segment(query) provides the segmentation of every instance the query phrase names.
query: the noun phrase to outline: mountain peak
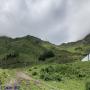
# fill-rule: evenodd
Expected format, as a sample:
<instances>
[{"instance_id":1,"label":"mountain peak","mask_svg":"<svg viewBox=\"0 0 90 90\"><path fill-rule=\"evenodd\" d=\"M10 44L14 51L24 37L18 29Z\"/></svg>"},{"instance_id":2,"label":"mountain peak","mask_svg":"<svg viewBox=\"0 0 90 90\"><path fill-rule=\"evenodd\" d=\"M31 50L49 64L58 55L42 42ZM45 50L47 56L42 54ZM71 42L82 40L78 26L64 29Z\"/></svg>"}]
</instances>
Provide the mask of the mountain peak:
<instances>
[{"instance_id":1,"label":"mountain peak","mask_svg":"<svg viewBox=\"0 0 90 90\"><path fill-rule=\"evenodd\" d=\"M89 34L82 40L85 41L86 44L90 44L90 34Z\"/></svg>"}]
</instances>

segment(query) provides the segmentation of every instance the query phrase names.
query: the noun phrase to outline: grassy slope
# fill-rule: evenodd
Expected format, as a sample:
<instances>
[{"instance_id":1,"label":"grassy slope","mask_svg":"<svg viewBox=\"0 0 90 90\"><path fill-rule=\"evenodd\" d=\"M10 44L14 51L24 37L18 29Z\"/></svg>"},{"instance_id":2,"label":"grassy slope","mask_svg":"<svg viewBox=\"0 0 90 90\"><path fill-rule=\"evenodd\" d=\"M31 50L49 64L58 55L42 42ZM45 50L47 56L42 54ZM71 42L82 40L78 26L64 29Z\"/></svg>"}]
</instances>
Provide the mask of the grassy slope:
<instances>
[{"instance_id":1,"label":"grassy slope","mask_svg":"<svg viewBox=\"0 0 90 90\"><path fill-rule=\"evenodd\" d=\"M58 90L59 87L59 90L61 89L62 90L85 90L85 84L88 79L90 79L90 62L77 62L79 63L67 64L66 66L68 66L66 72L64 73L68 74L71 73L71 76L69 77L64 77L64 80L59 82L57 81L44 81L44 83L57 88L56 90ZM65 66L63 63L63 65L57 64L48 64L46 65L41 65L35 66L31 68L26 68L26 72L29 74L34 78L38 80L40 79L40 72L42 68L47 68L49 66L58 67L59 68L63 66ZM71 69L75 69L74 70L79 72L85 74L85 77L79 78L77 78L77 75L72 73L71 70L69 73L68 68L70 67ZM31 75L34 73L32 72L37 72L38 74L34 76L35 75ZM65 70L65 68L63 68L62 71ZM61 71L57 72L60 73ZM51 76L53 73L52 71Z\"/></svg>"},{"instance_id":2,"label":"grassy slope","mask_svg":"<svg viewBox=\"0 0 90 90\"><path fill-rule=\"evenodd\" d=\"M22 67L26 65L29 65L41 63L48 63L52 62L61 63L65 63L75 61L75 60L80 58L77 57L75 58L73 53L65 50L62 50L58 49L58 47L57 46L52 44L48 42L43 41L35 37L29 36L27 36L20 38L13 39L8 37L2 36L4 37L0 37L0 62L1 66L0 64L1 67L4 66L7 68L9 67L9 65L13 67ZM55 55L55 56L51 58L47 58L44 62L40 62L38 59L41 54L46 51L48 51L48 50L52 51ZM15 56L10 56L13 55L14 52ZM7 57L8 55L8 59Z\"/></svg>"},{"instance_id":3,"label":"grassy slope","mask_svg":"<svg viewBox=\"0 0 90 90\"><path fill-rule=\"evenodd\" d=\"M83 58L86 54L90 53L90 34L88 35L83 39L79 41L65 44L65 43L57 47L61 50L66 50L72 53L77 54L77 56Z\"/></svg>"},{"instance_id":4,"label":"grassy slope","mask_svg":"<svg viewBox=\"0 0 90 90\"><path fill-rule=\"evenodd\" d=\"M37 58L43 51L48 49L52 50L55 54L55 57L47 59L47 60L43 62L49 61L47 63L55 62L58 63L62 63L71 62L76 60L80 60L83 56L89 52L90 48L90 35L89 35L84 39L74 43L64 44L60 46L56 46L51 44L47 42L43 42L43 41L34 37L28 36L21 38L12 39L10 38L4 37L0 37L0 60L4 57L2 56L6 56L7 53L12 52L14 51L19 53L19 57L10 58L8 59L8 63L12 65L9 66L12 67L14 66L16 69L0 69L0 80L1 80L3 85L10 80L10 79L15 78L15 72L17 71L18 65L19 66L20 70L22 65L22 71L24 71L26 72L34 78L38 80L39 80L39 76L40 75L34 76L31 74L36 71L39 75L40 74L40 69L49 66L45 64L34 66L32 68L29 66L25 68L24 67L24 62L30 62L30 64L40 63ZM44 90L49 90L53 88L57 88L54 90L58 90L58 88L62 90L85 90L85 82L87 77L89 80L90 72L90 63L88 62L81 63L77 62L79 63L68 64L68 65L77 70L77 68L78 68L80 72L84 72L88 77L86 76L85 78L81 79L75 79L77 78L69 79L65 79L65 80L60 82L52 81L47 81L47 82L40 79L44 84L41 85L41 87L34 84L35 83L31 81L31 85L32 86L28 87L24 84L23 86L22 84L22 88L24 88L24 90L30 90L31 87L31 90L43 90L43 88L44 86L45 88ZM15 61L19 60L20 63L16 63L12 64L11 63L12 60L16 60ZM62 65L56 64L56 66L60 66ZM33 71L28 71L30 69ZM34 68L37 67L37 69ZM8 68L8 66L6 67ZM54 86L52 87L50 86Z\"/></svg>"},{"instance_id":5,"label":"grassy slope","mask_svg":"<svg viewBox=\"0 0 90 90\"><path fill-rule=\"evenodd\" d=\"M58 47L59 50L65 50L71 52L73 55L74 53L74 59L79 60L80 60L84 57L89 53L90 53L90 34L83 39L76 42L73 42L65 44L65 43L59 46Z\"/></svg>"},{"instance_id":6,"label":"grassy slope","mask_svg":"<svg viewBox=\"0 0 90 90\"><path fill-rule=\"evenodd\" d=\"M13 57L9 57L8 59L4 59L8 62L5 64L9 65L8 64L10 65L13 64L17 64L17 66L15 65L17 67L18 65L19 67L21 63L23 68L25 62L28 64L34 64L32 63L36 64L38 62L38 58L40 55L41 54L45 51L51 48L52 47L54 46L49 43L46 43L43 41L37 38L30 36L24 36L26 37L18 38L14 39L6 37L0 37L0 62L3 63L1 62L6 56L7 55L10 53L13 53L14 52L19 54L19 56ZM13 58L13 62L12 60Z\"/></svg>"},{"instance_id":7,"label":"grassy slope","mask_svg":"<svg viewBox=\"0 0 90 90\"><path fill-rule=\"evenodd\" d=\"M28 76L29 74L30 76L31 77L36 80L39 80L40 84L36 84L35 81L30 81L30 85L28 86L26 85L26 81L22 80L25 82L21 83L21 88L25 90L31 90L29 89L34 90L48 90L52 89L59 90L85 90L85 83L87 79L89 79L90 79L90 66L90 62L81 62L77 63L69 64L67 65L72 67L70 68L75 68L76 71L78 69L81 73L82 71L89 76L88 78L87 77L81 78L83 79L71 78L73 79L66 78L62 81L58 82L59 81L44 81L39 77L40 71L42 68L45 68L49 66L54 66L58 67L56 66L60 67L65 65L64 64L62 65L58 64L54 64L40 65L35 66L31 67L27 67L22 69L21 68L22 72L26 72ZM4 79L3 85L4 85L6 80L7 84L12 78L15 78L15 71L16 73L17 69L9 69L11 70L7 69L0 69L0 77L3 82ZM37 72L38 74L36 76L32 75L33 72ZM6 75L2 75L2 71L3 72L7 74L7 77L4 76Z\"/></svg>"}]
</instances>

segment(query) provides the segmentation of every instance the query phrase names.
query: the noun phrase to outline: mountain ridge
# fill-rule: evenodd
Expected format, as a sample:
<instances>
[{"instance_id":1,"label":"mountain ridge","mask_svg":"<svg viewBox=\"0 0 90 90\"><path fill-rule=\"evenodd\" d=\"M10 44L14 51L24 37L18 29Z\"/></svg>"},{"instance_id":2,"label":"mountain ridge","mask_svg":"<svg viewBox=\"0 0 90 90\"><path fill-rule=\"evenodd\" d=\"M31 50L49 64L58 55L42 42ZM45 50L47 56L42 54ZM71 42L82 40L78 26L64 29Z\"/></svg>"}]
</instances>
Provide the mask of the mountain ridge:
<instances>
[{"instance_id":1,"label":"mountain ridge","mask_svg":"<svg viewBox=\"0 0 90 90\"><path fill-rule=\"evenodd\" d=\"M89 51L90 53L90 34L88 35L83 39L76 42L73 42L65 44L59 45L60 46L51 43L47 41L44 41L38 38L28 35L23 37L15 38L14 39L9 37L4 36L0 37L0 64L1 68L3 66L8 67L8 65L10 65L15 66L13 65L20 66L26 66L34 64L43 63L54 63L52 62L59 63L67 63L71 62L80 61Z\"/></svg>"}]
</instances>

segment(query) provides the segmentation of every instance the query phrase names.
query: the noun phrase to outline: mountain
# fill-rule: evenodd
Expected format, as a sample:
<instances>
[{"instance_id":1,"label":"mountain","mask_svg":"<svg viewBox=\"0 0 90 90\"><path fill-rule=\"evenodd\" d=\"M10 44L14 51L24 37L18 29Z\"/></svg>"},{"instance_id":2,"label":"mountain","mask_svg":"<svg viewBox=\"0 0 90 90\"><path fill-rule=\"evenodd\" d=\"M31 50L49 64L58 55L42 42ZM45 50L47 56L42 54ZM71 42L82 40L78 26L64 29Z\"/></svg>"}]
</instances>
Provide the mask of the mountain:
<instances>
[{"instance_id":1,"label":"mountain","mask_svg":"<svg viewBox=\"0 0 90 90\"><path fill-rule=\"evenodd\" d=\"M90 34L86 36L82 41L84 41L85 44L90 44Z\"/></svg>"},{"instance_id":2,"label":"mountain","mask_svg":"<svg viewBox=\"0 0 90 90\"><path fill-rule=\"evenodd\" d=\"M55 62L56 63L67 63L71 62L80 61L90 50L90 35L87 36L82 40L75 42L64 44L58 46L50 43L46 41L44 41L38 38L28 35L24 37L15 38L15 39L9 37L3 36L0 37L0 66L3 68L8 68L9 66L12 67L23 67L35 64L46 63L51 63Z\"/></svg>"},{"instance_id":3,"label":"mountain","mask_svg":"<svg viewBox=\"0 0 90 90\"><path fill-rule=\"evenodd\" d=\"M81 59L89 53L90 53L90 35L89 33L86 37L81 40L77 41L78 42L65 43L57 47L59 47L59 50L64 50L68 51L72 53L76 53L78 58L79 56Z\"/></svg>"}]
</instances>

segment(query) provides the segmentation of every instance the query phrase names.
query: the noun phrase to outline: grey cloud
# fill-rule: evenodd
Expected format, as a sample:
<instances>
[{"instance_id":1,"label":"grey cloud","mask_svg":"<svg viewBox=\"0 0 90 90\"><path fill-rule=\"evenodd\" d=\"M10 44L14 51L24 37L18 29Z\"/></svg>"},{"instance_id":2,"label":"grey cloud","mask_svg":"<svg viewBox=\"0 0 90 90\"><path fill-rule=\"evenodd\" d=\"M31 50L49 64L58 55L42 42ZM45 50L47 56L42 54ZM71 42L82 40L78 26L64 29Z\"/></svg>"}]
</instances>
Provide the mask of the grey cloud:
<instances>
[{"instance_id":1,"label":"grey cloud","mask_svg":"<svg viewBox=\"0 0 90 90\"><path fill-rule=\"evenodd\" d=\"M47 40L53 43L58 44L65 42L75 41L82 38L89 33L90 33L90 24L89 26L90 20L90 0L4 0L0 0L0 34L6 35L14 37L27 35L28 34L33 35L42 39Z\"/></svg>"}]
</instances>

